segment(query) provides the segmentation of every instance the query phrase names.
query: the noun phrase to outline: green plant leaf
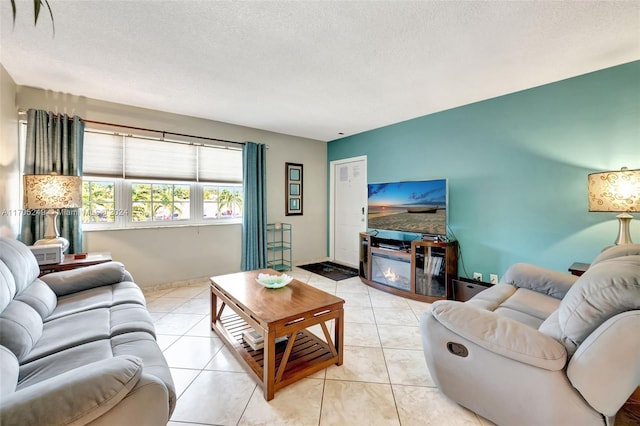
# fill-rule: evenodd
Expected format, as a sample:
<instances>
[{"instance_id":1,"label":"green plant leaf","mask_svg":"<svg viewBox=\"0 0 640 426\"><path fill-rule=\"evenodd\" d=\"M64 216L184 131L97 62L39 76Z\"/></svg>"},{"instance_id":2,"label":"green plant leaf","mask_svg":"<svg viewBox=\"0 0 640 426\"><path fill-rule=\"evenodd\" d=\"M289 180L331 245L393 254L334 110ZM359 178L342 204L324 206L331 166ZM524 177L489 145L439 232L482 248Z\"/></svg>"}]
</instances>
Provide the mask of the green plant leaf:
<instances>
[{"instance_id":1,"label":"green plant leaf","mask_svg":"<svg viewBox=\"0 0 640 426\"><path fill-rule=\"evenodd\" d=\"M39 16L40 8L42 4L42 1L40 0L34 0L34 27L37 23L37 21Z\"/></svg>"},{"instance_id":2,"label":"green plant leaf","mask_svg":"<svg viewBox=\"0 0 640 426\"><path fill-rule=\"evenodd\" d=\"M16 12L16 7L15 0L11 0L12 11L13 17L13 24L15 28Z\"/></svg>"},{"instance_id":3,"label":"green plant leaf","mask_svg":"<svg viewBox=\"0 0 640 426\"><path fill-rule=\"evenodd\" d=\"M52 29L54 36L55 34L55 24L51 7L48 1L49 0L45 0L45 3L48 9L50 16L52 24Z\"/></svg>"}]
</instances>

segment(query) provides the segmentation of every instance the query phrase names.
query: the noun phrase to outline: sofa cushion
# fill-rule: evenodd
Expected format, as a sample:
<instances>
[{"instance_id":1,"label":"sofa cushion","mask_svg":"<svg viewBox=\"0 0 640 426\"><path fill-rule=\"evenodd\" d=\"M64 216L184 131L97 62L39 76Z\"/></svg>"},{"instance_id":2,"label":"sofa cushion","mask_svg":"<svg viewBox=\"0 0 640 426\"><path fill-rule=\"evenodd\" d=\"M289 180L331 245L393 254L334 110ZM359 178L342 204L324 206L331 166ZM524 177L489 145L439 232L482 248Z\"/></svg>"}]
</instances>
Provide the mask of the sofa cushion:
<instances>
[{"instance_id":1,"label":"sofa cushion","mask_svg":"<svg viewBox=\"0 0 640 426\"><path fill-rule=\"evenodd\" d=\"M0 345L4 346L13 352L20 362L30 353L30 352L41 336L43 331L43 324L42 319L38 313L31 307L23 302L18 300L13 300L8 305L0 314Z\"/></svg>"},{"instance_id":2,"label":"sofa cushion","mask_svg":"<svg viewBox=\"0 0 640 426\"><path fill-rule=\"evenodd\" d=\"M15 295L16 291L15 280L8 267L1 259L0 261L0 312L12 301Z\"/></svg>"},{"instance_id":3,"label":"sofa cushion","mask_svg":"<svg viewBox=\"0 0 640 426\"><path fill-rule=\"evenodd\" d=\"M495 312L531 326L537 329L548 316L558 308L560 300L550 296L527 289L519 288L514 294L502 303L495 311Z\"/></svg>"},{"instance_id":4,"label":"sofa cushion","mask_svg":"<svg viewBox=\"0 0 640 426\"><path fill-rule=\"evenodd\" d=\"M39 276L40 270L34 255L26 245L16 240L3 237L0 240L0 258L7 266L14 278L16 289L16 294L19 294Z\"/></svg>"},{"instance_id":5,"label":"sofa cushion","mask_svg":"<svg viewBox=\"0 0 640 426\"><path fill-rule=\"evenodd\" d=\"M542 323L552 312L558 308L560 300L542 293L504 283L500 283L480 292L467 302L467 303L482 309L491 311L510 318L537 329Z\"/></svg>"},{"instance_id":6,"label":"sofa cushion","mask_svg":"<svg viewBox=\"0 0 640 426\"><path fill-rule=\"evenodd\" d=\"M143 374L149 374L158 378L164 383L168 390L170 407L174 408L176 399L175 389L169 369L160 349L155 340L150 334L143 332L136 332L123 334L107 339L99 340L75 346L33 361L21 364L17 390L23 389L76 368L98 361L120 355L133 355L143 360Z\"/></svg>"},{"instance_id":7,"label":"sofa cushion","mask_svg":"<svg viewBox=\"0 0 640 426\"><path fill-rule=\"evenodd\" d=\"M17 384L19 371L19 364L17 358L11 351L3 346L0 346L0 397L14 392Z\"/></svg>"},{"instance_id":8,"label":"sofa cushion","mask_svg":"<svg viewBox=\"0 0 640 426\"><path fill-rule=\"evenodd\" d=\"M132 281L132 277L125 269L123 263L113 261L77 269L43 275L42 280L53 290L58 297L83 291L89 289L119 283L125 281Z\"/></svg>"},{"instance_id":9,"label":"sofa cushion","mask_svg":"<svg viewBox=\"0 0 640 426\"><path fill-rule=\"evenodd\" d=\"M600 261L590 267L574 284L560 304L557 321L560 332L561 340L570 354L601 324L610 318L623 312L640 308L640 255L629 255Z\"/></svg>"},{"instance_id":10,"label":"sofa cushion","mask_svg":"<svg viewBox=\"0 0 640 426\"><path fill-rule=\"evenodd\" d=\"M561 300L577 279L577 277L570 274L551 270L534 265L522 263L517 263L507 269L500 282L504 284L509 284L519 288L529 289Z\"/></svg>"},{"instance_id":11,"label":"sofa cushion","mask_svg":"<svg viewBox=\"0 0 640 426\"><path fill-rule=\"evenodd\" d=\"M138 358L131 356L121 356L101 360L71 370L14 393L3 399L2 403L1 420L3 424L26 425L83 425L89 423L107 412L122 400L134 387L140 378L144 363Z\"/></svg>"},{"instance_id":12,"label":"sofa cushion","mask_svg":"<svg viewBox=\"0 0 640 426\"><path fill-rule=\"evenodd\" d=\"M517 288L512 285L500 283L487 288L474 296L473 298L466 302L479 308L492 311L498 308L499 306L516 292Z\"/></svg>"},{"instance_id":13,"label":"sofa cushion","mask_svg":"<svg viewBox=\"0 0 640 426\"><path fill-rule=\"evenodd\" d=\"M76 313L89 310L101 308L107 308L121 304L125 304L130 303L145 306L145 299L143 293L137 285L131 282L122 282L116 284L98 287L59 297L57 301L57 305L55 309L49 316L45 318L45 322Z\"/></svg>"},{"instance_id":14,"label":"sofa cushion","mask_svg":"<svg viewBox=\"0 0 640 426\"><path fill-rule=\"evenodd\" d=\"M14 298L21 301L22 301L32 307L43 319L48 317L56 307L57 301L56 296L53 292L43 281L36 279L21 293Z\"/></svg>"},{"instance_id":15,"label":"sofa cushion","mask_svg":"<svg viewBox=\"0 0 640 426\"><path fill-rule=\"evenodd\" d=\"M22 362L28 362L74 346L94 341L107 339L120 334L140 331L148 333L155 337L154 325L149 313L144 307L138 304L124 304L108 308L93 309L66 316L44 323L42 336ZM77 327L80 323L83 327ZM73 333L68 332L72 329Z\"/></svg>"}]
</instances>

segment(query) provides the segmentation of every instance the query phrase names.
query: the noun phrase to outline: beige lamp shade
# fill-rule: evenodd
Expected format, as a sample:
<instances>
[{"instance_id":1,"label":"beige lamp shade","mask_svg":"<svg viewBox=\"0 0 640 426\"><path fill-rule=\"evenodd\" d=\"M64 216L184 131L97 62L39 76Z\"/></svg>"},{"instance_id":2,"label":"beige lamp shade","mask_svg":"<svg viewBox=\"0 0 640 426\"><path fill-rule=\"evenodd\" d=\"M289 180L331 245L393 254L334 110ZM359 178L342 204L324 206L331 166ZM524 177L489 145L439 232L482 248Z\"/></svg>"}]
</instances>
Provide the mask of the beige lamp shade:
<instances>
[{"instance_id":1,"label":"beige lamp shade","mask_svg":"<svg viewBox=\"0 0 640 426\"><path fill-rule=\"evenodd\" d=\"M596 212L640 212L640 169L630 170L624 168L618 171L611 171L588 174L589 211Z\"/></svg>"},{"instance_id":2,"label":"beige lamp shade","mask_svg":"<svg viewBox=\"0 0 640 426\"><path fill-rule=\"evenodd\" d=\"M82 207L82 177L78 176L70 176L52 174L48 175L24 175L24 207L27 209L49 209L78 208Z\"/></svg>"}]
</instances>

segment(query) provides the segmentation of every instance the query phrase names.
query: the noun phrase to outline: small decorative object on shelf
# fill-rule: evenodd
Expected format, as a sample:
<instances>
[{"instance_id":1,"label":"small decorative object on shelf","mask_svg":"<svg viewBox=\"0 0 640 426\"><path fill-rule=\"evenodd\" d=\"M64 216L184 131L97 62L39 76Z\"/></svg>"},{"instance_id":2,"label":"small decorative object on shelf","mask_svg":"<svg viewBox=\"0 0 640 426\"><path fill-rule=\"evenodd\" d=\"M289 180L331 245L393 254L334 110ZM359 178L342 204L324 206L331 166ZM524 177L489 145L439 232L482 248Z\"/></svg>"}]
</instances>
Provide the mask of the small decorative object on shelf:
<instances>
[{"instance_id":1,"label":"small decorative object on shelf","mask_svg":"<svg viewBox=\"0 0 640 426\"><path fill-rule=\"evenodd\" d=\"M279 271L287 271L292 269L292 229L291 224L279 222L267 225L267 267Z\"/></svg>"}]
</instances>

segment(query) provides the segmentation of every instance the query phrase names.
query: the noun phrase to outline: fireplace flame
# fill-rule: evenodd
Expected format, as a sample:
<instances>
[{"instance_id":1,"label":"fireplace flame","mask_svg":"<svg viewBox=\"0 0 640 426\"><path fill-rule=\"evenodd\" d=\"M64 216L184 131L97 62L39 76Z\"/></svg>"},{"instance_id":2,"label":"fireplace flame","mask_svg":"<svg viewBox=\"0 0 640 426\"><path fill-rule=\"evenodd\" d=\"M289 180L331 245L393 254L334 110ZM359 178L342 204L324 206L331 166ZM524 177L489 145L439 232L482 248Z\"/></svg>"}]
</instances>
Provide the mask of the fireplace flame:
<instances>
[{"instance_id":1,"label":"fireplace flame","mask_svg":"<svg viewBox=\"0 0 640 426\"><path fill-rule=\"evenodd\" d=\"M384 277L389 281L394 282L398 280L399 279L399 275L392 271L390 267L384 272L383 273Z\"/></svg>"}]
</instances>

